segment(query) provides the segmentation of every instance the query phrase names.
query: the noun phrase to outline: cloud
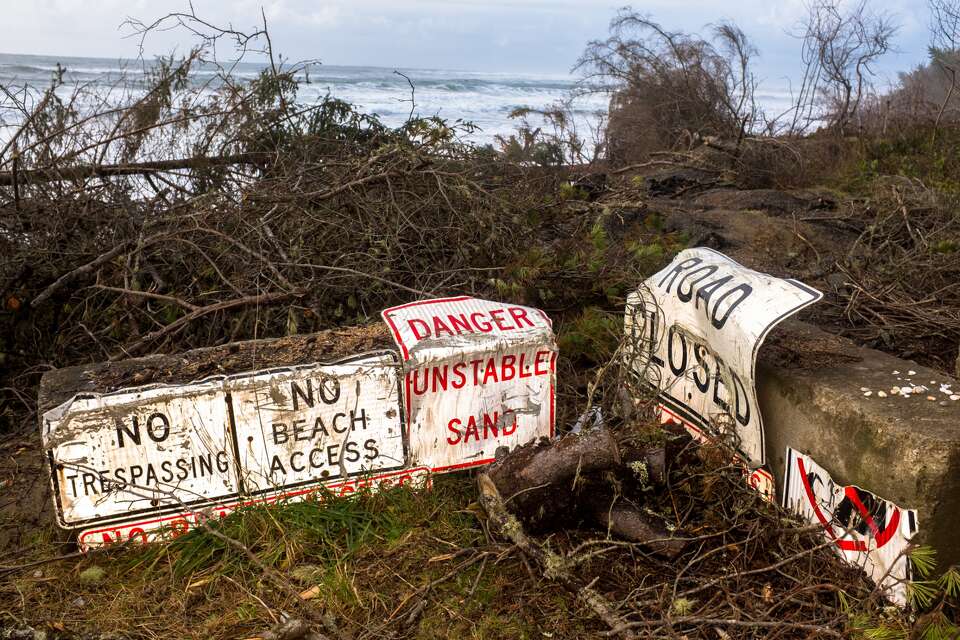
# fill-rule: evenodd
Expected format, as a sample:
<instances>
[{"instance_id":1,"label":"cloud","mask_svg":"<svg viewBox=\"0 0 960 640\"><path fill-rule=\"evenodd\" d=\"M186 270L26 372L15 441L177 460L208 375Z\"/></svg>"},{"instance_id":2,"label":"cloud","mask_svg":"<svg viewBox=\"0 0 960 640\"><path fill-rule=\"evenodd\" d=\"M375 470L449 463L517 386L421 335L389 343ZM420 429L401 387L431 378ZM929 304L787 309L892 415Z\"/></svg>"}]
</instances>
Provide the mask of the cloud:
<instances>
[{"instance_id":1,"label":"cloud","mask_svg":"<svg viewBox=\"0 0 960 640\"><path fill-rule=\"evenodd\" d=\"M261 6L268 19L275 48L292 59L319 58L326 63L510 71L567 71L590 39L603 37L620 0L193 0L197 12L211 21L241 29L257 28ZM184 11L188 6L186 0L6 0L0 28L0 51L85 56L129 57L137 55L137 39L123 39L117 27L129 15L149 22L171 11ZM721 3L710 0L647 0L635 6L669 28L700 32L706 24L729 18L738 23L761 49L760 74L773 78L794 72L800 44L787 34L804 14L804 0L744 0ZM913 0L871 0L870 7L896 13L905 25L897 42L903 53L890 59L900 69L924 58L926 11L917 11ZM187 48L191 42L184 32L155 33L146 41L149 56Z\"/></svg>"}]
</instances>

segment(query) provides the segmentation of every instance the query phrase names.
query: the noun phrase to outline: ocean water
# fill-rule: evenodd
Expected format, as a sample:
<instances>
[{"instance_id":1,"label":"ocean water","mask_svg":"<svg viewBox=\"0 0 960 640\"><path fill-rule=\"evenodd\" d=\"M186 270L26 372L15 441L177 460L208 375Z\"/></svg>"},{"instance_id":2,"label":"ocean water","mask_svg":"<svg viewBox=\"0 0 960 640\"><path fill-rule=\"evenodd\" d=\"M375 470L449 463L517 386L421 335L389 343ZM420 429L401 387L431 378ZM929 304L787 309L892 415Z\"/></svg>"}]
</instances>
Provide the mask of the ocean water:
<instances>
[{"instance_id":1,"label":"ocean water","mask_svg":"<svg viewBox=\"0 0 960 640\"><path fill-rule=\"evenodd\" d=\"M508 116L517 107L546 108L569 96L576 83L574 76L496 73L431 69L402 69L395 69L410 78L415 88L415 113L421 116L438 116L449 121L471 122L480 129L468 138L475 143L491 143L497 135L505 136L515 131L516 121ZM410 112L410 88L407 79L385 67L336 66L315 64L297 77L302 80L297 100L310 105L329 95L355 104L364 112L377 114L386 124L394 126L404 123ZM119 91L117 84L125 72L134 78L144 65L141 61L77 57L60 57L0 54L0 85L17 88L28 86L43 89L50 85L58 63L65 69L63 94L68 94L73 86L78 84L101 90L104 95ZM574 119L585 136L596 120L596 112L606 110L607 98L595 95L578 99L573 106ZM215 84L216 70L211 67L199 67L192 73L191 82L198 86ZM257 64L241 63L232 72L239 79L254 78L263 67Z\"/></svg>"}]
</instances>

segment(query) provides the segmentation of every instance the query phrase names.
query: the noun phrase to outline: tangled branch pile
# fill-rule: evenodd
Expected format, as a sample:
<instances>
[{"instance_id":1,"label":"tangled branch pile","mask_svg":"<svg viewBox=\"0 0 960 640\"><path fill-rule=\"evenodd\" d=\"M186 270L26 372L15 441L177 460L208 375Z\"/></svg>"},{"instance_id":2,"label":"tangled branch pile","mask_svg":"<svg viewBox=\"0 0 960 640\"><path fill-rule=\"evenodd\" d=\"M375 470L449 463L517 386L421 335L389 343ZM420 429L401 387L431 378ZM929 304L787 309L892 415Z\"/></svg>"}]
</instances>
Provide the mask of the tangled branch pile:
<instances>
[{"instance_id":1,"label":"tangled branch pile","mask_svg":"<svg viewBox=\"0 0 960 640\"><path fill-rule=\"evenodd\" d=\"M908 358L924 359L941 369L953 371L957 360L956 346L960 339L960 262L957 257L960 246L960 221L955 213L955 197L906 179L878 181L872 197L862 202L851 203L839 223L861 227L862 233L852 245L844 262L838 265L843 278L835 281L834 305L828 313L857 339Z\"/></svg>"},{"instance_id":2,"label":"tangled branch pile","mask_svg":"<svg viewBox=\"0 0 960 640\"><path fill-rule=\"evenodd\" d=\"M143 75L122 77L107 96L55 83L43 93L6 91L3 106L12 133L0 155L0 350L5 367L3 404L28 405L40 367L125 357L147 351L166 352L266 335L288 335L366 319L393 302L446 291L483 292L496 269L530 237L529 219L550 204L544 191L557 192L553 176L502 163L498 158L460 143L463 127L449 127L443 120L413 118L396 130L332 97L308 106L297 102L298 68L267 67L253 82L241 82L198 50L181 62L167 60L148 66Z\"/></svg>"}]
</instances>

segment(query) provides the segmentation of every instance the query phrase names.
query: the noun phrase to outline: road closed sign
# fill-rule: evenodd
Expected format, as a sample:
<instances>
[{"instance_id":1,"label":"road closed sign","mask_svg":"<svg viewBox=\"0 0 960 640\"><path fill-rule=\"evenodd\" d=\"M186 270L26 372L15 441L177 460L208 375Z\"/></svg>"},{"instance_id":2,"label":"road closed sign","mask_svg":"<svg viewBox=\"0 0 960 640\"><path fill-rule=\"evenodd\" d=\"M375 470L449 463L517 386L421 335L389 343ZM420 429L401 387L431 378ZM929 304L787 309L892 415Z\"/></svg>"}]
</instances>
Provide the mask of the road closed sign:
<instances>
[{"instance_id":1,"label":"road closed sign","mask_svg":"<svg viewBox=\"0 0 960 640\"><path fill-rule=\"evenodd\" d=\"M762 419L757 404L755 377L756 358L760 346L771 329L779 322L820 299L821 293L797 281L778 278L751 270L712 249L696 248L683 251L665 268L647 280L639 290L628 296L625 318L626 357L632 370L644 381L657 390L664 410L704 438L729 437L750 467L759 467L765 463Z\"/></svg>"},{"instance_id":2,"label":"road closed sign","mask_svg":"<svg viewBox=\"0 0 960 640\"><path fill-rule=\"evenodd\" d=\"M499 447L513 448L541 437L553 437L555 369L557 349L550 321L543 312L533 308L478 299L465 296L422 301L387 309L382 312L403 357L403 389L411 464L429 466L435 473L488 464Z\"/></svg>"}]
</instances>

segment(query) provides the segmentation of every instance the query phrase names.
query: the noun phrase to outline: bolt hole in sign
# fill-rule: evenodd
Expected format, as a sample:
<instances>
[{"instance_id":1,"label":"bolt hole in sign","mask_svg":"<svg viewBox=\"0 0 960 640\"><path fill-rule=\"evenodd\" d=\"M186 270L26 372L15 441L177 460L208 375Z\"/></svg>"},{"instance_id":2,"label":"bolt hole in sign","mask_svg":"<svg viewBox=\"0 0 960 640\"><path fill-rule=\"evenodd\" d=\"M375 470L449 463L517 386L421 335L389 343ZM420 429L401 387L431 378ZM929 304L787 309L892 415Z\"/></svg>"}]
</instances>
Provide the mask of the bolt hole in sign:
<instances>
[{"instance_id":1,"label":"bolt hole in sign","mask_svg":"<svg viewBox=\"0 0 960 640\"><path fill-rule=\"evenodd\" d=\"M891 600L902 607L906 604L906 584L910 577L910 568L906 552L910 540L918 530L917 511L904 509L859 487L837 485L827 471L808 456L787 447L783 506L813 524L819 523L824 529L825 535L836 543L836 551L851 564L861 567L874 581L879 583Z\"/></svg>"},{"instance_id":2,"label":"bolt hole in sign","mask_svg":"<svg viewBox=\"0 0 960 640\"><path fill-rule=\"evenodd\" d=\"M421 301L386 309L381 313L392 333L403 358L403 393L408 433L409 464L427 466L434 472L444 472L491 463L498 447L514 448L540 437L553 437L555 372L557 349L550 319L538 309L462 296Z\"/></svg>"},{"instance_id":3,"label":"bolt hole in sign","mask_svg":"<svg viewBox=\"0 0 960 640\"><path fill-rule=\"evenodd\" d=\"M644 282L643 287L628 296L625 317L626 359L633 371L658 392L662 419L680 423L699 440L723 436L732 439L751 475L748 483L764 493L772 493L772 476L761 467L765 463L763 428L755 388L755 368L758 349L771 329L782 320L819 300L823 294L797 281L778 278L749 269L710 248L682 250L668 266Z\"/></svg>"}]
</instances>

